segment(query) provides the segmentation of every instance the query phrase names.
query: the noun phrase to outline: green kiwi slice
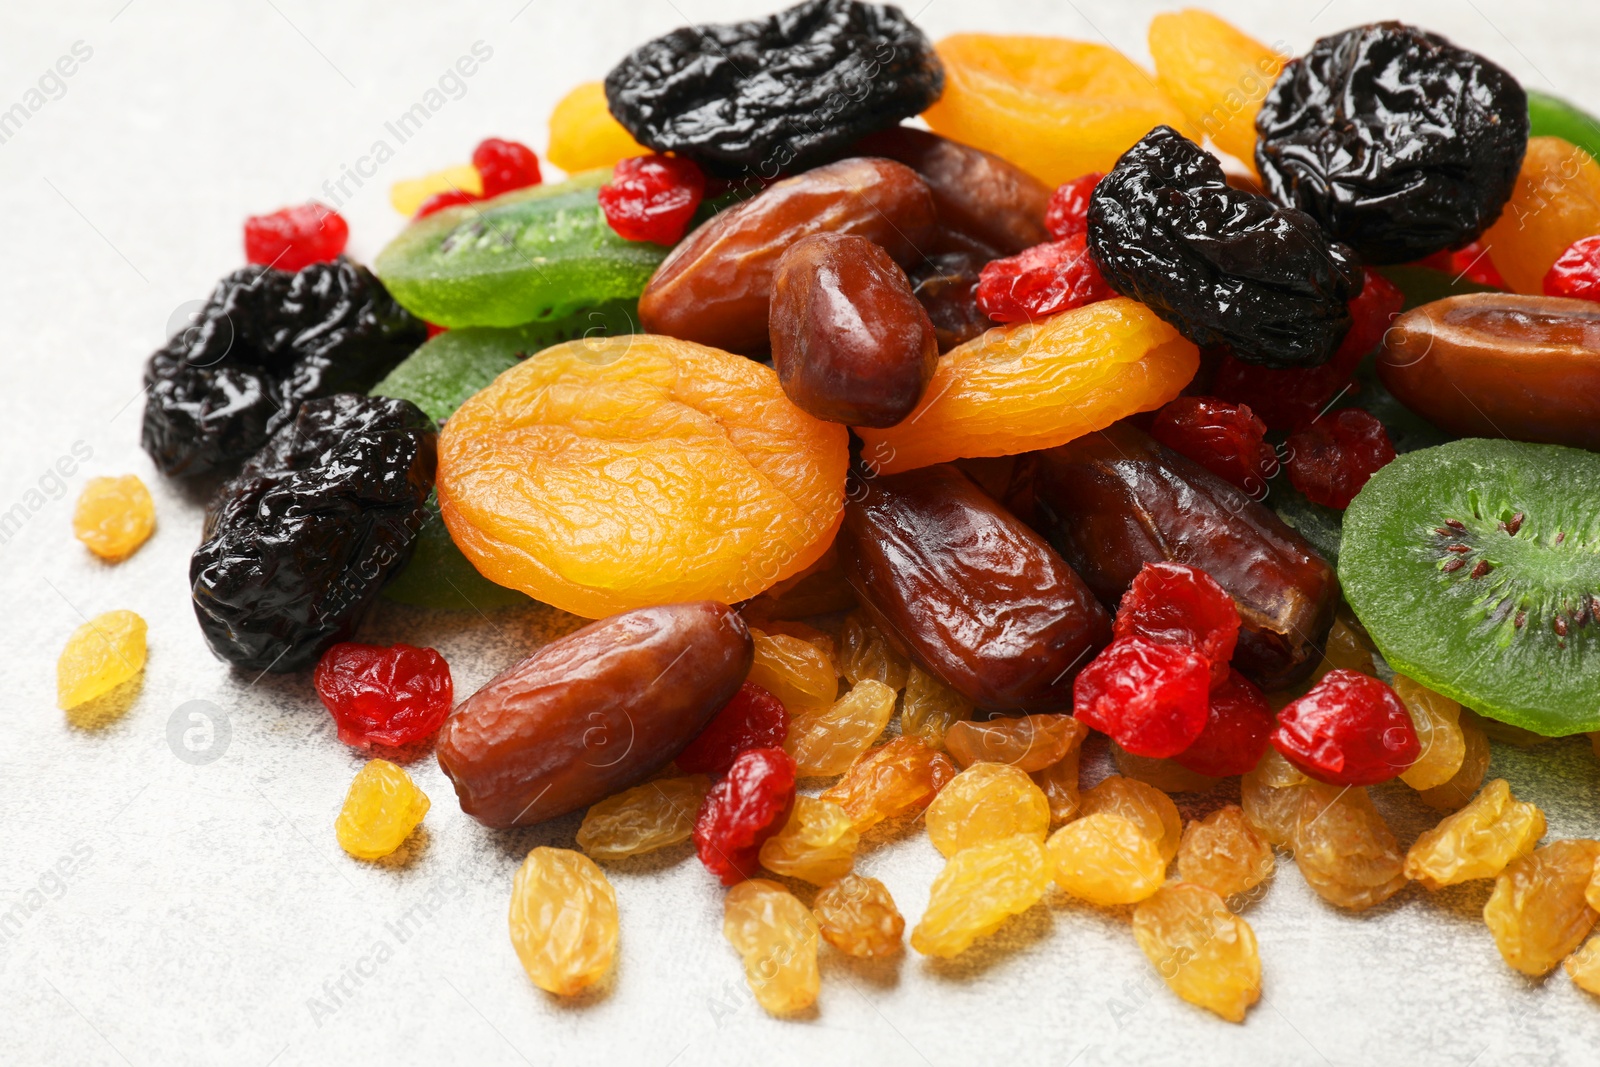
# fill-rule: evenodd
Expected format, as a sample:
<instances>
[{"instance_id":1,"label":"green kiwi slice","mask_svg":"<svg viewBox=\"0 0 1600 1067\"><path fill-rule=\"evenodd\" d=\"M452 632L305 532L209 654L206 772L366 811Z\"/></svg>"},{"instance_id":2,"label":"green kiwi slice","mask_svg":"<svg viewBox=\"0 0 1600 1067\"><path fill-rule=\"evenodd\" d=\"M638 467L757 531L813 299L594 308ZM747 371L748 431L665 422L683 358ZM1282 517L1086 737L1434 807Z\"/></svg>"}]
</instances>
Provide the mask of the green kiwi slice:
<instances>
[{"instance_id":1,"label":"green kiwi slice","mask_svg":"<svg viewBox=\"0 0 1600 1067\"><path fill-rule=\"evenodd\" d=\"M1574 448L1483 439L1465 439L1404 454L1374 475L1346 512L1338 569L1345 596L1387 660L1398 671L1484 715L1549 736L1600 729L1600 454Z\"/></svg>"}]
</instances>

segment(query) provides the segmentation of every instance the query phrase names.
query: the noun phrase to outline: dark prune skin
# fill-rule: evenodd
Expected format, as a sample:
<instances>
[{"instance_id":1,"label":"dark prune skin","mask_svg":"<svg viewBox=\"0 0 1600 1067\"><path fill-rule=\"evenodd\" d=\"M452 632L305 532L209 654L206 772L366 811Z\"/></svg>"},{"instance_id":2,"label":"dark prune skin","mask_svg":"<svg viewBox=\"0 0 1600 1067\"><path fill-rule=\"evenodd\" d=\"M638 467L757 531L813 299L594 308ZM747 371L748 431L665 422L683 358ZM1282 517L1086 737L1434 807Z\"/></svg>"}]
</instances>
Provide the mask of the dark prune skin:
<instances>
[{"instance_id":1,"label":"dark prune skin","mask_svg":"<svg viewBox=\"0 0 1600 1067\"><path fill-rule=\"evenodd\" d=\"M528 826L582 808L643 781L677 756L734 696L744 682L753 660L753 639L739 615L725 605L704 601L633 610L595 622L547 645L484 685L454 711L438 734L437 757L442 770L452 780L463 811L489 827Z\"/></svg>"},{"instance_id":2,"label":"dark prune skin","mask_svg":"<svg viewBox=\"0 0 1600 1067\"><path fill-rule=\"evenodd\" d=\"M1195 566L1206 572L1233 597L1243 623L1232 664L1269 692L1301 679L1316 665L1340 596L1335 570L1299 535L1264 506L1220 478L1124 422L1030 456L1037 513L1051 541L1106 606L1116 606L1145 563L1166 560Z\"/></svg>"},{"instance_id":3,"label":"dark prune skin","mask_svg":"<svg viewBox=\"0 0 1600 1067\"><path fill-rule=\"evenodd\" d=\"M312 666L327 647L348 637L388 577L405 565L427 514L425 503L434 482L437 436L433 421L410 401L345 393L307 401L218 492L207 512L204 540L191 558L190 579L195 612L206 640L219 659L246 670L285 672Z\"/></svg>"},{"instance_id":4,"label":"dark prune skin","mask_svg":"<svg viewBox=\"0 0 1600 1067\"><path fill-rule=\"evenodd\" d=\"M897 7L844 0L808 0L768 17L744 22L685 27L644 44L620 62L604 79L609 111L642 145L692 158L711 173L726 177L749 175L771 177L781 170L794 171L834 157L857 138L923 111L943 93L944 71L930 41Z\"/></svg>"},{"instance_id":5,"label":"dark prune skin","mask_svg":"<svg viewBox=\"0 0 1600 1067\"><path fill-rule=\"evenodd\" d=\"M929 316L941 354L981 335L995 324L980 309L976 300L976 291L983 265L997 256L962 248L948 251L935 251L909 271L913 292Z\"/></svg>"},{"instance_id":6,"label":"dark prune skin","mask_svg":"<svg viewBox=\"0 0 1600 1067\"><path fill-rule=\"evenodd\" d=\"M789 399L816 418L857 426L890 427L905 419L920 401L939 358L934 328L902 270L879 245L859 236L823 232L807 237L790 247L779 260L772 290L769 326L774 368Z\"/></svg>"},{"instance_id":7,"label":"dark prune skin","mask_svg":"<svg viewBox=\"0 0 1600 1067\"><path fill-rule=\"evenodd\" d=\"M1530 126L1527 95L1514 77L1479 55L1457 48L1441 37L1396 21L1361 26L1318 40L1307 54L1289 62L1267 95L1257 115L1256 164L1271 197L1308 213L1335 239L1349 244L1370 264L1404 263L1471 243L1497 219L1510 196L1525 152Z\"/></svg>"},{"instance_id":8,"label":"dark prune skin","mask_svg":"<svg viewBox=\"0 0 1600 1067\"><path fill-rule=\"evenodd\" d=\"M1088 217L1088 248L1106 281L1117 291L1142 302L1201 348L1226 343L1242 361L1277 367L1308 367L1323 364L1333 355L1351 324L1347 302L1361 291L1363 276L1354 255L1342 245L1331 244L1310 216L1227 184L1219 160L1168 126L1157 127L1127 151L1092 193Z\"/></svg>"},{"instance_id":9,"label":"dark prune skin","mask_svg":"<svg viewBox=\"0 0 1600 1067\"><path fill-rule=\"evenodd\" d=\"M365 392L426 339L426 324L399 306L372 273L342 257L330 263L315 263L295 273L251 265L222 278L192 325L178 332L151 356L144 375L148 393L142 428L142 445L165 474L187 478L230 468L258 450L276 429L290 420L301 401L342 392Z\"/></svg>"},{"instance_id":10,"label":"dark prune skin","mask_svg":"<svg viewBox=\"0 0 1600 1067\"><path fill-rule=\"evenodd\" d=\"M875 625L932 673L984 710L1046 712L1070 708L1074 676L1111 637L1111 618L1085 583L1041 537L1003 509L954 466L937 465L890 476L853 475L837 545L846 576Z\"/></svg>"},{"instance_id":11,"label":"dark prune skin","mask_svg":"<svg viewBox=\"0 0 1600 1067\"><path fill-rule=\"evenodd\" d=\"M853 154L890 158L914 169L932 191L941 226L967 235L998 251L993 258L1012 255L1051 239L1043 222L1052 190L1042 182L1003 159L983 151L913 127L897 126L868 135L851 148Z\"/></svg>"}]
</instances>

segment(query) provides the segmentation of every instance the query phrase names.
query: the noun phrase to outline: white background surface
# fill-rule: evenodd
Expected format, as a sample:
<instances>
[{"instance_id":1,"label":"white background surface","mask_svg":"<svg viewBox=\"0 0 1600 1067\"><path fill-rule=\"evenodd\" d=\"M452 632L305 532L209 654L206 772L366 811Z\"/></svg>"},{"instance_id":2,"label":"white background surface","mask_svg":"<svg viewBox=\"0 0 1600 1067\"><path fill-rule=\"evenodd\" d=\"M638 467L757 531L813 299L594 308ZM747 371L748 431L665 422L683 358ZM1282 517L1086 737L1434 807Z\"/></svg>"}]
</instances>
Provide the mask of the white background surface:
<instances>
[{"instance_id":1,"label":"white background surface","mask_svg":"<svg viewBox=\"0 0 1600 1067\"><path fill-rule=\"evenodd\" d=\"M1182 1003L1156 983L1121 917L1059 903L1035 909L953 965L911 958L868 968L826 959L819 1010L798 1022L769 1020L747 998L739 964L720 936L720 893L685 848L613 871L623 922L620 962L602 993L560 1004L527 983L506 938L510 873L534 843L570 844L575 818L520 833L490 833L463 817L431 756L410 767L434 802L422 850L406 868L357 864L338 850L331 823L359 757L338 743L305 677L237 678L207 654L189 609L184 574L200 525L199 504L157 476L138 447L140 366L179 309L239 263L242 216L317 196L478 40L494 56L344 209L355 255L368 260L401 225L385 203L388 183L461 161L484 135L521 138L543 152L549 108L573 82L598 78L635 43L684 23L762 13L764 3L697 0L318 3L308 0L40 2L6 1L0 19L0 110L81 40L94 54L0 151L0 512L23 502L29 520L0 550L0 915L20 904L27 916L18 937L0 937L0 1060L8 1063L281 1065L370 1062L1011 1064L1594 1064L1600 1043L1600 1007L1558 974L1536 984L1503 967L1479 919L1485 883L1430 897L1414 888L1375 912L1353 918L1321 905L1286 860L1265 900L1248 911L1264 956L1265 999L1238 1028ZM1214 4L1257 38L1302 50L1317 36L1372 18L1404 16L1488 54L1527 82L1600 105L1593 60L1600 10L1580 3L1282 0ZM150 659L141 694L123 720L98 733L71 729L54 706L54 657L84 615L131 607L150 621ZM934 38L959 30L1044 32L1111 41L1139 59L1152 2L930 2L917 19ZM552 620L532 614L436 615L384 605L363 635L439 646L452 663L460 696L532 648ZM71 503L86 476L135 472L152 487L161 519L155 539L128 563L99 565L69 536ZM1497 747L1494 771L1550 811L1552 835L1597 835L1597 764L1577 742L1522 753ZM864 848L858 868L886 880L911 922L921 913L939 858L923 836ZM214 763L178 759L166 736L169 716L195 698L223 708L232 738ZM78 443L93 455L64 479L49 472ZM416 931L402 944L390 925L420 904ZM1423 823L1398 810L1396 828L1413 835Z\"/></svg>"}]
</instances>

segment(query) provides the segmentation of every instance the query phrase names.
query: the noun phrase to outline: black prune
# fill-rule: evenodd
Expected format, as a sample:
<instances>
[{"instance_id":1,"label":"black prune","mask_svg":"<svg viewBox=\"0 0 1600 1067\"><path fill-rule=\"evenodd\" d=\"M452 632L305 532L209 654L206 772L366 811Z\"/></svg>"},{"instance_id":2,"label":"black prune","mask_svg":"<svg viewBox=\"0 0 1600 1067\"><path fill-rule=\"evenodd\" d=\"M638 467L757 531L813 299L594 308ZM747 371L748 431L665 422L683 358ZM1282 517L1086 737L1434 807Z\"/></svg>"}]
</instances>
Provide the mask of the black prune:
<instances>
[{"instance_id":1,"label":"black prune","mask_svg":"<svg viewBox=\"0 0 1600 1067\"><path fill-rule=\"evenodd\" d=\"M1512 75L1480 56L1458 48L1438 36L1395 21L1357 27L1319 40L1306 55L1288 63L1258 111L1256 163L1269 193L1278 201L1310 213L1331 236L1350 245L1369 263L1404 263L1469 243L1497 219L1510 195L1526 148L1530 125L1527 95Z\"/></svg>"},{"instance_id":2,"label":"black prune","mask_svg":"<svg viewBox=\"0 0 1600 1067\"><path fill-rule=\"evenodd\" d=\"M142 445L165 474L188 477L230 467L254 453L278 427L290 420L301 401L344 391L366 391L426 339L426 324L399 306L370 271L341 257L336 262L311 264L295 274L259 266L247 266L221 279L193 325L173 335L148 361L144 377L148 392L142 430Z\"/></svg>"},{"instance_id":3,"label":"black prune","mask_svg":"<svg viewBox=\"0 0 1600 1067\"><path fill-rule=\"evenodd\" d=\"M611 113L642 145L692 158L713 173L728 177L751 173L768 176L834 158L855 139L925 110L943 92L944 72L929 40L897 7L846 0L808 0L769 17L745 22L685 27L642 45L606 76L605 89Z\"/></svg>"},{"instance_id":4,"label":"black prune","mask_svg":"<svg viewBox=\"0 0 1600 1067\"><path fill-rule=\"evenodd\" d=\"M1276 367L1316 367L1331 358L1351 323L1347 302L1360 292L1364 277L1350 249L1330 243L1309 215L1228 185L1219 161L1170 127L1159 126L1130 148L1094 190L1088 210L1088 247L1107 282L1119 292L1143 302L1198 346L1229 345L1241 360Z\"/></svg>"},{"instance_id":5,"label":"black prune","mask_svg":"<svg viewBox=\"0 0 1600 1067\"><path fill-rule=\"evenodd\" d=\"M203 634L218 658L245 669L287 671L312 666L327 646L348 636L387 578L405 565L427 513L425 503L433 485L437 436L433 421L410 401L345 393L306 401L220 491L207 511L204 540L191 559L190 577L193 602Z\"/></svg>"}]
</instances>

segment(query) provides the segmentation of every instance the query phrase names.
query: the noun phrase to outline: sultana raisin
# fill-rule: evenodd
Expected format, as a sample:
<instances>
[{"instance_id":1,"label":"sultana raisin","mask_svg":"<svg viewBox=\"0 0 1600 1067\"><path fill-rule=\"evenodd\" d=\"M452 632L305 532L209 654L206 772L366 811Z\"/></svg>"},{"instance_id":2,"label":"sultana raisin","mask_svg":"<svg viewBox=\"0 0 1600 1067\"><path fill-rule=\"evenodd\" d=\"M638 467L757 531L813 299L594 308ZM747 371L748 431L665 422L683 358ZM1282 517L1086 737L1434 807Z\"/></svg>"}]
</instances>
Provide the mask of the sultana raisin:
<instances>
[{"instance_id":1,"label":"sultana raisin","mask_svg":"<svg viewBox=\"0 0 1600 1067\"><path fill-rule=\"evenodd\" d=\"M934 676L912 665L905 684L901 712L901 729L903 734L919 737L935 748L945 748L947 732L955 724L969 719L973 711L972 703Z\"/></svg>"},{"instance_id":2,"label":"sultana raisin","mask_svg":"<svg viewBox=\"0 0 1600 1067\"><path fill-rule=\"evenodd\" d=\"M747 982L760 1005L771 1014L786 1014L805 1009L814 1003L821 985L817 961L818 923L809 909L783 886L766 879L749 879L732 888L724 899L724 936L743 959Z\"/></svg>"},{"instance_id":3,"label":"sultana raisin","mask_svg":"<svg viewBox=\"0 0 1600 1067\"><path fill-rule=\"evenodd\" d=\"M1364 632L1341 617L1337 617L1330 629L1323 653L1323 657L1312 677L1318 680L1335 669L1351 670L1370 675L1375 675L1373 656L1376 649Z\"/></svg>"},{"instance_id":4,"label":"sultana raisin","mask_svg":"<svg viewBox=\"0 0 1600 1067\"><path fill-rule=\"evenodd\" d=\"M1464 754L1460 768L1452 778L1443 784L1419 793L1419 798L1427 805L1438 810L1455 810L1465 805L1476 793L1487 772L1491 758L1491 752L1486 734L1476 720L1463 715L1459 724L1463 734Z\"/></svg>"},{"instance_id":5,"label":"sultana raisin","mask_svg":"<svg viewBox=\"0 0 1600 1067\"><path fill-rule=\"evenodd\" d=\"M366 860L379 859L394 852L422 821L430 806L429 798L414 783L404 769L386 760L375 759L367 762L352 781L335 824L336 833L340 846L353 857Z\"/></svg>"},{"instance_id":6,"label":"sultana raisin","mask_svg":"<svg viewBox=\"0 0 1600 1067\"><path fill-rule=\"evenodd\" d=\"M1059 825L1069 821L1077 816L1080 804L1079 771L1081 752L1081 735L1065 755L1054 763L1038 771L1032 773L1031 777L1044 793L1050 808L1052 825Z\"/></svg>"},{"instance_id":7,"label":"sultana raisin","mask_svg":"<svg viewBox=\"0 0 1600 1067\"><path fill-rule=\"evenodd\" d=\"M1352 910L1364 910L1384 901L1405 886L1404 855L1380 813L1374 807L1364 788L1331 786L1312 781L1302 789L1299 816L1292 841L1297 866L1313 890L1327 902Z\"/></svg>"},{"instance_id":8,"label":"sultana raisin","mask_svg":"<svg viewBox=\"0 0 1600 1067\"><path fill-rule=\"evenodd\" d=\"M514 879L509 912L510 937L519 959L530 979L543 990L561 996L574 995L600 981L611 968L620 931L614 888L592 859L574 850L538 847L531 850L519 868Z\"/></svg>"},{"instance_id":9,"label":"sultana raisin","mask_svg":"<svg viewBox=\"0 0 1600 1067\"><path fill-rule=\"evenodd\" d=\"M79 495L72 520L75 537L97 556L109 562L116 562L127 558L149 538L154 529L155 515L153 500L143 482L135 474L118 477L97 477L88 480Z\"/></svg>"},{"instance_id":10,"label":"sultana raisin","mask_svg":"<svg viewBox=\"0 0 1600 1067\"><path fill-rule=\"evenodd\" d=\"M928 907L911 935L911 946L922 954L950 958L966 950L974 941L997 930L1010 916L1022 913L1039 901L1049 884L1048 865L1043 847L1032 837L1020 835L977 844L953 855L931 885Z\"/></svg>"},{"instance_id":11,"label":"sultana raisin","mask_svg":"<svg viewBox=\"0 0 1600 1067\"><path fill-rule=\"evenodd\" d=\"M1506 963L1526 975L1541 976L1551 970L1581 943L1596 922L1597 912L1584 898L1600 854L1600 842L1589 840L1558 840L1515 861L1497 876L1494 890L1483 911L1485 920Z\"/></svg>"},{"instance_id":12,"label":"sultana raisin","mask_svg":"<svg viewBox=\"0 0 1600 1067\"><path fill-rule=\"evenodd\" d=\"M1497 779L1488 783L1468 805L1448 816L1420 836L1406 854L1405 875L1432 890L1467 880L1496 877L1507 865L1530 853L1546 830L1545 814L1533 804L1515 800L1505 779Z\"/></svg>"},{"instance_id":13,"label":"sultana raisin","mask_svg":"<svg viewBox=\"0 0 1600 1067\"><path fill-rule=\"evenodd\" d=\"M864 612L857 610L846 617L841 631L839 665L842 674L853 686L866 678L880 682L897 691L908 684L910 666L906 658L893 648L877 627Z\"/></svg>"},{"instance_id":14,"label":"sultana raisin","mask_svg":"<svg viewBox=\"0 0 1600 1067\"><path fill-rule=\"evenodd\" d=\"M1574 984L1587 992L1600 996L1600 938L1592 938L1580 949L1566 959L1564 967Z\"/></svg>"},{"instance_id":15,"label":"sultana raisin","mask_svg":"<svg viewBox=\"0 0 1600 1067\"><path fill-rule=\"evenodd\" d=\"M791 721L789 735L783 747L795 760L798 777L830 776L840 774L881 735L888 723L895 705L896 693L885 684L865 679L829 706L802 711Z\"/></svg>"},{"instance_id":16,"label":"sultana raisin","mask_svg":"<svg viewBox=\"0 0 1600 1067\"><path fill-rule=\"evenodd\" d=\"M1039 771L1056 763L1081 742L1088 732L1084 724L1071 716L1062 714L1035 714L1019 716L998 716L985 722L964 721L954 724L945 734L946 748L962 767L972 766L980 761L1007 764L1026 772Z\"/></svg>"},{"instance_id":17,"label":"sultana raisin","mask_svg":"<svg viewBox=\"0 0 1600 1067\"><path fill-rule=\"evenodd\" d=\"M1136 941L1168 986L1184 1000L1207 1009L1232 1022L1242 1022L1248 1008L1260 998L1261 968L1255 934L1246 921L1230 912L1222 898L1209 888L1180 882L1162 888L1135 908L1132 923Z\"/></svg>"},{"instance_id":18,"label":"sultana raisin","mask_svg":"<svg viewBox=\"0 0 1600 1067\"><path fill-rule=\"evenodd\" d=\"M1393 688L1409 711L1421 748L1421 753L1415 762L1400 775L1401 780L1414 789L1423 791L1444 785L1462 768L1466 751L1466 742L1460 723L1460 705L1454 700L1428 689L1406 676L1397 674L1393 680Z\"/></svg>"},{"instance_id":19,"label":"sultana raisin","mask_svg":"<svg viewBox=\"0 0 1600 1067\"><path fill-rule=\"evenodd\" d=\"M1155 893L1164 881L1167 862L1138 824L1119 814L1103 811L1086 814L1055 831L1046 842L1054 880L1067 892L1090 903L1103 906L1135 903Z\"/></svg>"},{"instance_id":20,"label":"sultana raisin","mask_svg":"<svg viewBox=\"0 0 1600 1067\"><path fill-rule=\"evenodd\" d=\"M1159 789L1134 779L1113 775L1083 793L1080 798L1080 810L1083 815L1105 812L1122 816L1134 823L1156 847L1164 862L1170 862L1177 853L1182 833L1181 815L1172 800Z\"/></svg>"},{"instance_id":21,"label":"sultana raisin","mask_svg":"<svg viewBox=\"0 0 1600 1067\"><path fill-rule=\"evenodd\" d=\"M851 873L828 886L817 894L813 907L822 938L839 951L854 957L871 958L893 955L901 950L905 923L888 890L881 881Z\"/></svg>"},{"instance_id":22,"label":"sultana raisin","mask_svg":"<svg viewBox=\"0 0 1600 1067\"><path fill-rule=\"evenodd\" d=\"M837 692L837 673L834 663L821 648L803 639L782 633L768 633L752 628L751 635L754 642L754 660L747 680L765 689L782 702L792 716L798 716L805 709L825 707L833 702Z\"/></svg>"},{"instance_id":23,"label":"sultana raisin","mask_svg":"<svg viewBox=\"0 0 1600 1067\"><path fill-rule=\"evenodd\" d=\"M848 812L836 801L798 794L784 828L765 841L758 852L761 865L775 874L798 879L822 886L848 874L852 866L859 835Z\"/></svg>"},{"instance_id":24,"label":"sultana raisin","mask_svg":"<svg viewBox=\"0 0 1600 1067\"><path fill-rule=\"evenodd\" d=\"M1276 749L1268 748L1255 768L1244 775L1241 781L1241 806L1247 822L1271 844L1284 847L1291 842L1298 822L1301 797L1310 779L1281 756Z\"/></svg>"},{"instance_id":25,"label":"sultana raisin","mask_svg":"<svg viewBox=\"0 0 1600 1067\"><path fill-rule=\"evenodd\" d=\"M1273 871L1274 859L1271 845L1250 826L1239 805L1226 805L1203 819L1190 823L1184 830L1177 855L1177 873L1180 880L1205 887L1224 897L1246 892L1263 882Z\"/></svg>"},{"instance_id":26,"label":"sultana raisin","mask_svg":"<svg viewBox=\"0 0 1600 1067\"><path fill-rule=\"evenodd\" d=\"M944 785L954 778L956 771L948 757L916 738L901 736L866 752L851 765L840 780L821 794L822 798L838 802L850 815L857 830L864 831L879 822L927 805Z\"/></svg>"},{"instance_id":27,"label":"sultana raisin","mask_svg":"<svg viewBox=\"0 0 1600 1067\"><path fill-rule=\"evenodd\" d=\"M689 839L696 816L711 782L704 774L684 777L657 779L609 797L590 807L576 835L577 844L592 858L609 860L647 853Z\"/></svg>"},{"instance_id":28,"label":"sultana raisin","mask_svg":"<svg viewBox=\"0 0 1600 1067\"><path fill-rule=\"evenodd\" d=\"M940 853L948 857L964 849L986 841L1023 834L1043 841L1050 824L1050 809L1045 795L1026 773L1007 764L979 762L962 771L941 790L926 811L925 820L930 838Z\"/></svg>"},{"instance_id":29,"label":"sultana raisin","mask_svg":"<svg viewBox=\"0 0 1600 1067\"><path fill-rule=\"evenodd\" d=\"M65 644L57 662L58 708L69 710L107 693L124 683L140 676L145 666L147 651L145 619L132 611L117 610L100 614L76 629Z\"/></svg>"},{"instance_id":30,"label":"sultana raisin","mask_svg":"<svg viewBox=\"0 0 1600 1067\"><path fill-rule=\"evenodd\" d=\"M1112 741L1111 748L1113 761L1121 775L1152 786L1166 793L1194 793L1207 792L1220 781L1221 777L1202 774L1187 767L1173 759L1161 759L1133 755Z\"/></svg>"}]
</instances>

